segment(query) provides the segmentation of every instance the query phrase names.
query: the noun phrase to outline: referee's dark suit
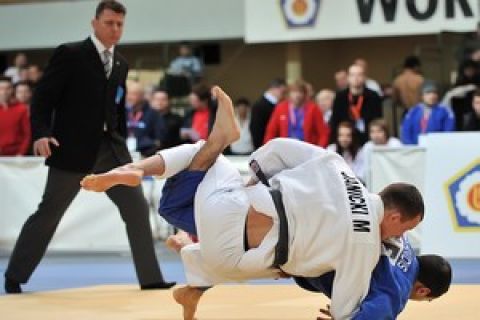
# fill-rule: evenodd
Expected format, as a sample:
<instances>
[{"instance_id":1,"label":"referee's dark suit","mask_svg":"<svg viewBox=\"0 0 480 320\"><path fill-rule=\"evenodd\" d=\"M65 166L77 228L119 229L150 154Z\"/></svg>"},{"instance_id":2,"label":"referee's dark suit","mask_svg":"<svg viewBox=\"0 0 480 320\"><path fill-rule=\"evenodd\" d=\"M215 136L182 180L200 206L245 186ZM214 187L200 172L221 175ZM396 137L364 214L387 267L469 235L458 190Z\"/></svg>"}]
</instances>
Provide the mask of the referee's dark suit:
<instances>
[{"instance_id":1,"label":"referee's dark suit","mask_svg":"<svg viewBox=\"0 0 480 320\"><path fill-rule=\"evenodd\" d=\"M32 133L34 141L43 137L54 137L59 143L58 147L52 146L52 155L45 161L49 168L48 177L42 200L36 212L28 218L22 229L9 262L5 277L19 283L26 283L43 256L52 237L63 215L79 191L81 179L88 173L100 173L130 162L131 158L125 143L126 133L125 108L126 80L128 68L126 60L114 50L112 66L107 74L99 53L90 37L84 41L60 45L54 52L42 78L36 87L31 108ZM148 206L140 186L135 188L118 186L106 191L107 195L116 205L125 224L139 283L143 288L165 283L154 252L153 241L148 216Z\"/></svg>"}]
</instances>

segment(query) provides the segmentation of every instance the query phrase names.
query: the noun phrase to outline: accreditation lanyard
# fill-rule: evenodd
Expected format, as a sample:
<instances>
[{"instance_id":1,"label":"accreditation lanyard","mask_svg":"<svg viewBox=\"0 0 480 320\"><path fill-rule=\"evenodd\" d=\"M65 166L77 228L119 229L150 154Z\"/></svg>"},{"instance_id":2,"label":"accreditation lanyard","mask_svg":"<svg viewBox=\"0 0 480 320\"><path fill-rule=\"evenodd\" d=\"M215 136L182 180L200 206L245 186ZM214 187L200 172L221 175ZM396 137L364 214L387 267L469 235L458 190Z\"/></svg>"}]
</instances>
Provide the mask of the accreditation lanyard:
<instances>
[{"instance_id":1,"label":"accreditation lanyard","mask_svg":"<svg viewBox=\"0 0 480 320\"><path fill-rule=\"evenodd\" d=\"M349 105L350 106L349 110L352 117L355 121L359 120L361 117L361 112L363 105L364 100L364 96L362 95L359 96L356 104L354 104L353 97L351 93L350 92L348 93Z\"/></svg>"},{"instance_id":2,"label":"accreditation lanyard","mask_svg":"<svg viewBox=\"0 0 480 320\"><path fill-rule=\"evenodd\" d=\"M425 134L427 129L428 123L430 116L429 114L424 114L421 119L420 125L421 127L421 132Z\"/></svg>"},{"instance_id":3,"label":"accreditation lanyard","mask_svg":"<svg viewBox=\"0 0 480 320\"><path fill-rule=\"evenodd\" d=\"M289 118L290 124L293 129L298 129L299 127L303 127L304 115L304 108L303 106L298 109L299 111L299 119L297 119L296 113L294 108L293 105L290 105L289 108Z\"/></svg>"}]
</instances>

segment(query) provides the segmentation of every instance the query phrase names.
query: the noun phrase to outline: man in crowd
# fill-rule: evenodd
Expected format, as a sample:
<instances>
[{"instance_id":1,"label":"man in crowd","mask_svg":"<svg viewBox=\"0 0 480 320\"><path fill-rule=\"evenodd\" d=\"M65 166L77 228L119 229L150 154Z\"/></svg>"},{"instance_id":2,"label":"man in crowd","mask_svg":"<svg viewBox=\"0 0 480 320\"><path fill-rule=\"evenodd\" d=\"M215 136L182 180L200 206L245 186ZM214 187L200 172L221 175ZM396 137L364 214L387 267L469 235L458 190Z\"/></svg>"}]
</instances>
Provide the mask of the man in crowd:
<instances>
[{"instance_id":1,"label":"man in crowd","mask_svg":"<svg viewBox=\"0 0 480 320\"><path fill-rule=\"evenodd\" d=\"M127 86L126 106L127 112L127 126L130 151L138 151L144 156L149 156L155 153L159 148L165 132L165 127L162 119L159 114L153 111L145 99L144 89L142 84L137 81L128 81Z\"/></svg>"},{"instance_id":2,"label":"man in crowd","mask_svg":"<svg viewBox=\"0 0 480 320\"><path fill-rule=\"evenodd\" d=\"M43 256L52 237L63 215L80 190L80 182L89 172L103 172L132 161L126 146L125 84L128 70L127 62L118 52L116 46L122 34L126 9L122 4L114 0L104 0L99 2L92 22L93 32L85 41L63 44L56 48L34 93L31 115L35 154L45 157L49 169L44 194L36 212L27 219L16 243L5 273L5 292L10 293L22 293L21 284L27 282ZM139 283L142 289L169 288L175 284L164 282L155 254L151 230L148 219L149 208L140 185L134 188L117 187L105 192L118 208L125 225Z\"/></svg>"},{"instance_id":3,"label":"man in crowd","mask_svg":"<svg viewBox=\"0 0 480 320\"><path fill-rule=\"evenodd\" d=\"M476 90L473 95L472 102L472 107L471 111L466 114L464 120L463 129L462 127L463 131L480 131L480 90Z\"/></svg>"},{"instance_id":4,"label":"man in crowd","mask_svg":"<svg viewBox=\"0 0 480 320\"><path fill-rule=\"evenodd\" d=\"M329 137L329 127L325 124L321 110L308 98L308 91L304 81L298 81L289 86L288 99L279 103L276 107L268 123L264 139L264 144L277 137L287 137L310 143L316 145L324 147L327 145Z\"/></svg>"},{"instance_id":5,"label":"man in crowd","mask_svg":"<svg viewBox=\"0 0 480 320\"><path fill-rule=\"evenodd\" d=\"M422 87L422 102L411 108L406 115L402 123L401 139L403 144L417 145L420 134L422 134L433 132L449 132L455 130L455 118L453 112L448 108L439 104L438 87L431 81L425 81Z\"/></svg>"},{"instance_id":6,"label":"man in crowd","mask_svg":"<svg viewBox=\"0 0 480 320\"><path fill-rule=\"evenodd\" d=\"M394 103L399 104L405 110L418 104L421 100L421 90L424 79L420 72L421 63L417 56L409 56L405 58L402 73L395 78L393 82L393 95Z\"/></svg>"},{"instance_id":7,"label":"man in crowd","mask_svg":"<svg viewBox=\"0 0 480 320\"><path fill-rule=\"evenodd\" d=\"M22 68L26 68L28 63L27 58L27 56L23 53L17 53L14 59L14 64L8 68L7 69L4 73L5 77L10 77L13 84L17 83L20 79L20 71Z\"/></svg>"},{"instance_id":8,"label":"man in crowd","mask_svg":"<svg viewBox=\"0 0 480 320\"><path fill-rule=\"evenodd\" d=\"M354 64L361 66L363 68L366 79L365 80L365 86L369 89L375 92L382 98L383 94L381 87L377 81L368 77L368 64L366 60L362 58L357 58L354 62Z\"/></svg>"},{"instance_id":9,"label":"man in crowd","mask_svg":"<svg viewBox=\"0 0 480 320\"><path fill-rule=\"evenodd\" d=\"M172 61L169 67L168 72L172 74L182 75L189 79L192 84L196 83L201 77L203 73L203 66L199 58L192 54L192 49L190 43L182 42L179 47L179 56Z\"/></svg>"},{"instance_id":10,"label":"man in crowd","mask_svg":"<svg viewBox=\"0 0 480 320\"><path fill-rule=\"evenodd\" d=\"M328 124L330 120L332 113L332 109L335 96L335 92L333 90L327 89L321 89L317 94L315 98L315 102L322 112L325 123Z\"/></svg>"},{"instance_id":11,"label":"man in crowd","mask_svg":"<svg viewBox=\"0 0 480 320\"><path fill-rule=\"evenodd\" d=\"M183 118L175 113L171 111L169 98L168 93L164 90L153 90L152 96L150 104L152 109L158 113L163 120L164 128L164 132L159 149L164 149L173 147L181 144L180 131L183 124Z\"/></svg>"},{"instance_id":12,"label":"man in crowd","mask_svg":"<svg viewBox=\"0 0 480 320\"><path fill-rule=\"evenodd\" d=\"M250 126L250 131L254 148L257 149L263 145L265 135L265 131L268 123L276 105L284 98L286 91L286 82L282 79L274 79L269 85L268 89L264 93L252 106Z\"/></svg>"},{"instance_id":13,"label":"man in crowd","mask_svg":"<svg viewBox=\"0 0 480 320\"><path fill-rule=\"evenodd\" d=\"M334 77L335 82L336 86L336 92L341 91L347 88L348 86L348 74L346 70L342 69L335 72Z\"/></svg>"},{"instance_id":14,"label":"man in crowd","mask_svg":"<svg viewBox=\"0 0 480 320\"><path fill-rule=\"evenodd\" d=\"M356 129L356 134L359 134L362 144L368 140L368 127L370 122L374 119L383 117L381 100L378 94L365 86L365 75L363 67L354 63L348 70L348 88L341 91L337 92L333 105L333 110L330 122L331 132L337 132L337 128L340 123L344 121L351 121ZM335 134L330 135L330 141L334 143Z\"/></svg>"},{"instance_id":15,"label":"man in crowd","mask_svg":"<svg viewBox=\"0 0 480 320\"><path fill-rule=\"evenodd\" d=\"M28 80L33 88L34 88L40 79L42 77L43 73L42 69L37 65L35 64L33 64L28 67Z\"/></svg>"},{"instance_id":16,"label":"man in crowd","mask_svg":"<svg viewBox=\"0 0 480 320\"><path fill-rule=\"evenodd\" d=\"M0 156L21 156L27 154L30 141L30 126L27 106L22 103L17 101L14 97L13 85L10 78L1 76L0 79Z\"/></svg>"}]
</instances>

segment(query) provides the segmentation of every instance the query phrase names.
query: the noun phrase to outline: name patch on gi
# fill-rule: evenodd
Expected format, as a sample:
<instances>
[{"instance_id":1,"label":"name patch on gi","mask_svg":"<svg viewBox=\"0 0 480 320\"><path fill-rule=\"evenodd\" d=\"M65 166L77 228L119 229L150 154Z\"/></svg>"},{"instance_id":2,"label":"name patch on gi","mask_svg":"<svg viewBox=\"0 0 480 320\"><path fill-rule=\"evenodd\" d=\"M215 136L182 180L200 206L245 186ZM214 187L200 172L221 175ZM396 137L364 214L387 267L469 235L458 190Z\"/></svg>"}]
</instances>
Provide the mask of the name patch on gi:
<instances>
[{"instance_id":1,"label":"name patch on gi","mask_svg":"<svg viewBox=\"0 0 480 320\"><path fill-rule=\"evenodd\" d=\"M361 184L357 178L348 175L342 171L341 174L344 180L345 185L347 190L348 202L351 214L353 231L356 233L371 233L371 219L369 213L368 206L363 192L363 188Z\"/></svg>"}]
</instances>

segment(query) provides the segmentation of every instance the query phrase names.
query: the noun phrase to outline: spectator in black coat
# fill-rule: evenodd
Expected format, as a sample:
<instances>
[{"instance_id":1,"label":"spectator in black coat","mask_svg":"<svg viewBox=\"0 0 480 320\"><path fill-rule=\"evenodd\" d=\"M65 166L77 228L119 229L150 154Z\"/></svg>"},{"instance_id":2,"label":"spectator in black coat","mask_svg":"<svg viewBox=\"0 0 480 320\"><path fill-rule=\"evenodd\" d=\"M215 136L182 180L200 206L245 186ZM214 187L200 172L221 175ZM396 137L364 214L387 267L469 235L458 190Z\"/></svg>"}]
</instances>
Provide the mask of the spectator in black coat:
<instances>
[{"instance_id":1,"label":"spectator in black coat","mask_svg":"<svg viewBox=\"0 0 480 320\"><path fill-rule=\"evenodd\" d=\"M365 77L363 67L353 64L348 71L348 77L349 87L338 92L334 101L332 115L330 121L331 132L337 132L337 128L340 123L344 121L350 121L354 126L362 144L368 140L368 134L367 129L371 121L377 118L381 118L383 113L381 99L377 93L365 87ZM333 144L335 135L332 133L330 139Z\"/></svg>"},{"instance_id":2,"label":"spectator in black coat","mask_svg":"<svg viewBox=\"0 0 480 320\"><path fill-rule=\"evenodd\" d=\"M250 123L250 131L254 147L255 150L262 146L267 125L275 107L283 98L287 89L285 81L282 79L275 79L270 83L269 87L259 100L256 101L252 106L252 111Z\"/></svg>"},{"instance_id":3,"label":"spectator in black coat","mask_svg":"<svg viewBox=\"0 0 480 320\"><path fill-rule=\"evenodd\" d=\"M178 145L182 143L180 136L180 130L183 124L183 118L180 116L172 112L170 108L170 103L168 93L164 90L156 90L152 93L152 97L150 103L152 110L158 113L163 120L163 122L165 129L164 135L160 143L159 149L164 149L173 147Z\"/></svg>"}]
</instances>

